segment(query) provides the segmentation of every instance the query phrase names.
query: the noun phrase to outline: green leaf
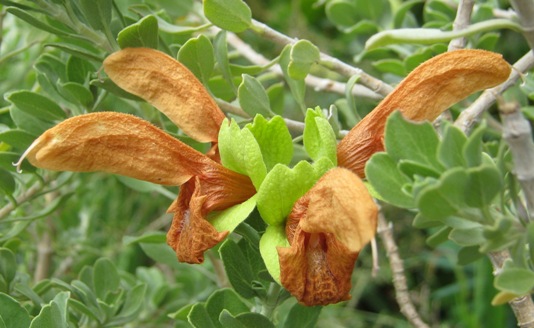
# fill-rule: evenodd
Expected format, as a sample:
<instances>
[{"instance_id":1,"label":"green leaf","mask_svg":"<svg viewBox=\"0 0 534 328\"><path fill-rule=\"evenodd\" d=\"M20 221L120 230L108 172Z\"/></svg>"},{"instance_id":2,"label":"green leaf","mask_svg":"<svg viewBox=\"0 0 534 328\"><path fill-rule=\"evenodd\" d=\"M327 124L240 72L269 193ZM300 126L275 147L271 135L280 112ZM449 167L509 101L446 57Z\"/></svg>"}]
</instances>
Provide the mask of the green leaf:
<instances>
[{"instance_id":1,"label":"green leaf","mask_svg":"<svg viewBox=\"0 0 534 328\"><path fill-rule=\"evenodd\" d=\"M445 172L441 177L438 182L430 185L422 189L416 196L416 203L421 212L421 214L431 220L443 221L446 217L454 215L462 208L465 203L465 188L468 178L467 172L462 168L455 168Z\"/></svg>"},{"instance_id":2,"label":"green leaf","mask_svg":"<svg viewBox=\"0 0 534 328\"><path fill-rule=\"evenodd\" d=\"M23 150L27 149L35 139L36 137L26 131L21 129L10 129L0 133L0 141L8 144L13 147L18 149Z\"/></svg>"},{"instance_id":3,"label":"green leaf","mask_svg":"<svg viewBox=\"0 0 534 328\"><path fill-rule=\"evenodd\" d=\"M220 314L219 318L219 322L221 323L223 327L242 328L246 328L248 327L244 325L238 320L229 312L227 310L223 310Z\"/></svg>"},{"instance_id":4,"label":"green leaf","mask_svg":"<svg viewBox=\"0 0 534 328\"><path fill-rule=\"evenodd\" d=\"M394 74L400 76L405 76L406 74L406 69L403 61L402 61L398 59L381 59L383 60L378 60L374 62L373 63L373 67L382 72Z\"/></svg>"},{"instance_id":5,"label":"green leaf","mask_svg":"<svg viewBox=\"0 0 534 328\"><path fill-rule=\"evenodd\" d=\"M214 54L218 64L220 70L225 81L232 87L233 95L236 95L237 89L234 83L234 79L230 68L228 54L227 37L227 31L221 30L215 37L213 41L214 50Z\"/></svg>"},{"instance_id":6,"label":"green leaf","mask_svg":"<svg viewBox=\"0 0 534 328\"><path fill-rule=\"evenodd\" d=\"M249 28L252 24L252 14L250 9L246 3L241 0L204 0L203 3L204 13L207 19L217 26L228 31L238 33L242 32Z\"/></svg>"},{"instance_id":7,"label":"green leaf","mask_svg":"<svg viewBox=\"0 0 534 328\"><path fill-rule=\"evenodd\" d=\"M485 125L483 124L478 127L472 132L463 148L462 152L468 166L469 167L474 167L479 166L482 162L482 137L484 133L485 129Z\"/></svg>"},{"instance_id":8,"label":"green leaf","mask_svg":"<svg viewBox=\"0 0 534 328\"><path fill-rule=\"evenodd\" d=\"M180 49L178 53L178 60L188 68L203 84L207 85L208 81L212 74L215 62L214 55L214 49L209 39L205 35L201 35L196 38L189 39Z\"/></svg>"},{"instance_id":9,"label":"green leaf","mask_svg":"<svg viewBox=\"0 0 534 328\"><path fill-rule=\"evenodd\" d=\"M441 164L448 168L458 167L459 166L464 167L466 163L463 152L464 147L467 141L467 137L465 135L462 131L451 124L447 124L444 132L442 141L438 147L438 158Z\"/></svg>"},{"instance_id":10,"label":"green leaf","mask_svg":"<svg viewBox=\"0 0 534 328\"><path fill-rule=\"evenodd\" d=\"M114 326L123 325L130 322L135 318L139 316L141 310L144 303L147 286L144 284L138 284L130 290L128 292L124 303L119 314L112 319L108 324L110 326Z\"/></svg>"},{"instance_id":11,"label":"green leaf","mask_svg":"<svg viewBox=\"0 0 534 328\"><path fill-rule=\"evenodd\" d=\"M403 159L411 160L424 165L439 172L443 169L437 158L436 152L439 144L439 140L437 135L431 124L427 122L423 123L417 123L409 122L403 118L401 113L397 111L388 118L385 130L385 147L389 155L396 161Z\"/></svg>"},{"instance_id":12,"label":"green leaf","mask_svg":"<svg viewBox=\"0 0 534 328\"><path fill-rule=\"evenodd\" d=\"M371 184L376 192L380 195L383 200L396 206L406 208L414 208L415 206L413 197L404 191L404 186L412 181L410 180L397 169L395 161L386 153L375 153L366 164L365 171L367 179Z\"/></svg>"},{"instance_id":13,"label":"green leaf","mask_svg":"<svg viewBox=\"0 0 534 328\"><path fill-rule=\"evenodd\" d=\"M16 260L15 255L10 249L6 248L0 248L0 274L8 286L14 279L16 274L17 264Z\"/></svg>"},{"instance_id":14,"label":"green leaf","mask_svg":"<svg viewBox=\"0 0 534 328\"><path fill-rule=\"evenodd\" d=\"M439 172L425 165L420 163L413 160L407 160L403 159L399 161L397 166L400 172L406 176L412 179L416 178L417 176L424 177L439 178Z\"/></svg>"},{"instance_id":15,"label":"green leaf","mask_svg":"<svg viewBox=\"0 0 534 328\"><path fill-rule=\"evenodd\" d=\"M329 158L328 159L337 166L337 141L333 130L328 120L324 117L320 108L319 107L314 110L310 109L307 110L305 120L305 126L303 136L303 140L306 151L313 160L317 161L323 157Z\"/></svg>"},{"instance_id":16,"label":"green leaf","mask_svg":"<svg viewBox=\"0 0 534 328\"><path fill-rule=\"evenodd\" d=\"M60 36L68 36L71 35L67 32L52 26L41 21L34 17L34 15L24 10L14 7L9 7L5 10L11 14L38 28L38 29Z\"/></svg>"},{"instance_id":17,"label":"green leaf","mask_svg":"<svg viewBox=\"0 0 534 328\"><path fill-rule=\"evenodd\" d=\"M210 213L208 219L213 226L220 232L224 231L228 231L232 232L235 228L247 218L256 206L256 195L246 201L240 204L235 205L229 208L222 211L214 212Z\"/></svg>"},{"instance_id":18,"label":"green leaf","mask_svg":"<svg viewBox=\"0 0 534 328\"><path fill-rule=\"evenodd\" d=\"M214 292L208 299L205 306L208 314L217 327L224 328L220 323L219 319L220 314L224 309L234 316L243 313L250 312L250 309L248 307L233 290L229 289L221 289Z\"/></svg>"},{"instance_id":19,"label":"green leaf","mask_svg":"<svg viewBox=\"0 0 534 328\"><path fill-rule=\"evenodd\" d=\"M90 90L81 84L73 82L69 82L57 85L58 91L65 99L74 104L79 104L82 108L87 109L91 109L94 102L94 97Z\"/></svg>"},{"instance_id":20,"label":"green leaf","mask_svg":"<svg viewBox=\"0 0 534 328\"><path fill-rule=\"evenodd\" d=\"M29 315L26 309L16 300L10 296L4 293L0 293L0 318L5 322L3 323L9 324L8 328L25 328L29 327L31 320Z\"/></svg>"},{"instance_id":21,"label":"green leaf","mask_svg":"<svg viewBox=\"0 0 534 328\"><path fill-rule=\"evenodd\" d=\"M298 80L303 80L309 73L312 65L316 63L320 60L320 53L319 49L308 40L298 40L291 48L290 55L290 59L288 67L288 73L291 78Z\"/></svg>"},{"instance_id":22,"label":"green leaf","mask_svg":"<svg viewBox=\"0 0 534 328\"><path fill-rule=\"evenodd\" d=\"M530 261L534 266L534 222L531 221L528 225L527 228L527 240L529 248L530 256Z\"/></svg>"},{"instance_id":23,"label":"green leaf","mask_svg":"<svg viewBox=\"0 0 534 328\"><path fill-rule=\"evenodd\" d=\"M33 115L27 113L15 106L10 107L10 115L12 119L18 128L27 132L32 135L36 138L40 135L45 131L53 126L54 124L53 122L40 119Z\"/></svg>"},{"instance_id":24,"label":"green leaf","mask_svg":"<svg viewBox=\"0 0 534 328\"><path fill-rule=\"evenodd\" d=\"M534 272L531 270L512 266L511 261L507 261L503 267L501 272L496 277L494 281L495 287L500 290L516 294L517 295L523 295L530 294L532 288L534 288Z\"/></svg>"},{"instance_id":25,"label":"green leaf","mask_svg":"<svg viewBox=\"0 0 534 328\"><path fill-rule=\"evenodd\" d=\"M233 325L234 324L241 325L241 327L245 327L264 328L275 328L274 324L266 317L258 313L251 312L249 313L244 313L234 316L227 311L223 310L220 315L219 320L223 325L225 327L238 327Z\"/></svg>"},{"instance_id":26,"label":"green leaf","mask_svg":"<svg viewBox=\"0 0 534 328\"><path fill-rule=\"evenodd\" d=\"M65 112L53 101L46 97L36 93L29 91L22 90L13 92L5 98L24 112L43 120L48 121L62 120L66 118Z\"/></svg>"},{"instance_id":27,"label":"green leaf","mask_svg":"<svg viewBox=\"0 0 534 328\"><path fill-rule=\"evenodd\" d=\"M16 187L16 183L14 178L11 173L1 168L0 169L0 190L4 193L8 195L12 195L15 191Z\"/></svg>"},{"instance_id":28,"label":"green leaf","mask_svg":"<svg viewBox=\"0 0 534 328\"><path fill-rule=\"evenodd\" d=\"M73 54L68 60L66 66L66 73L70 82L74 82L83 85L88 81L90 76L95 73L95 68L93 64L89 61L81 58ZM101 59L97 60L101 62Z\"/></svg>"},{"instance_id":29,"label":"green leaf","mask_svg":"<svg viewBox=\"0 0 534 328\"><path fill-rule=\"evenodd\" d=\"M291 60L290 55L291 49L291 45L287 45L280 54L279 61L280 68L282 69L286 82L289 87L294 99L304 113L306 109L306 106L304 100L305 95L306 87L305 83L303 79L294 79L289 75L288 68Z\"/></svg>"},{"instance_id":30,"label":"green leaf","mask_svg":"<svg viewBox=\"0 0 534 328\"><path fill-rule=\"evenodd\" d=\"M268 226L265 232L262 236L260 240L260 254L264 261L266 267L269 273L274 280L278 283L280 283L280 268L278 252L277 251L277 247L290 247L285 231L285 225L279 225L277 226Z\"/></svg>"},{"instance_id":31,"label":"green leaf","mask_svg":"<svg viewBox=\"0 0 534 328\"><path fill-rule=\"evenodd\" d=\"M109 26L111 22L113 1L111 0L79 0L80 8L84 15L90 26L97 30L104 31L109 30Z\"/></svg>"},{"instance_id":32,"label":"green leaf","mask_svg":"<svg viewBox=\"0 0 534 328\"><path fill-rule=\"evenodd\" d=\"M138 243L147 243L166 244L166 233L162 232L148 232L140 236L125 236L123 239L123 246L127 246Z\"/></svg>"},{"instance_id":33,"label":"green leaf","mask_svg":"<svg viewBox=\"0 0 534 328\"><path fill-rule=\"evenodd\" d=\"M238 89L238 97L239 103L242 109L253 118L257 114L259 114L268 117L272 116L273 114L270 109L270 104L268 96L264 88L259 81L255 78L247 74L243 74L243 78L241 83Z\"/></svg>"},{"instance_id":34,"label":"green leaf","mask_svg":"<svg viewBox=\"0 0 534 328\"><path fill-rule=\"evenodd\" d=\"M209 314L206 309L201 303L196 303L191 309L187 317L188 321L193 327L198 328L215 328L217 327L211 319Z\"/></svg>"},{"instance_id":35,"label":"green leaf","mask_svg":"<svg viewBox=\"0 0 534 328\"><path fill-rule=\"evenodd\" d=\"M97 297L102 300L106 300L107 296L111 293L116 292L119 287L120 283L120 278L118 274L117 270L115 266L109 259L105 258L101 258L96 261L94 266L93 281L95 292Z\"/></svg>"},{"instance_id":36,"label":"green leaf","mask_svg":"<svg viewBox=\"0 0 534 328\"><path fill-rule=\"evenodd\" d=\"M434 248L443 243L447 241L451 230L451 228L445 226L429 236L426 241L426 243L429 247Z\"/></svg>"},{"instance_id":37,"label":"green leaf","mask_svg":"<svg viewBox=\"0 0 534 328\"><path fill-rule=\"evenodd\" d=\"M449 234L449 238L457 244L464 247L469 246L473 246L480 245L486 241L484 234L484 230L483 226L467 229L453 229Z\"/></svg>"},{"instance_id":38,"label":"green leaf","mask_svg":"<svg viewBox=\"0 0 534 328\"><path fill-rule=\"evenodd\" d=\"M122 49L130 47L143 47L157 49L158 47L158 21L156 17L152 15L150 15L143 18L137 22L125 28L118 33L117 40Z\"/></svg>"},{"instance_id":39,"label":"green leaf","mask_svg":"<svg viewBox=\"0 0 534 328\"><path fill-rule=\"evenodd\" d=\"M267 170L263 160L260 147L253 134L250 129L245 128L241 130L233 119L229 124L226 118L221 125L218 138L221 163L226 167L236 172L246 175L250 177L255 187L258 189L262 183L267 173Z\"/></svg>"},{"instance_id":40,"label":"green leaf","mask_svg":"<svg viewBox=\"0 0 534 328\"><path fill-rule=\"evenodd\" d=\"M277 164L283 164L287 165L291 162L293 155L293 145L292 138L283 118L279 116L275 116L268 121L260 115L256 115L252 124L247 124L246 127L251 131L259 145L267 171L269 171Z\"/></svg>"},{"instance_id":41,"label":"green leaf","mask_svg":"<svg viewBox=\"0 0 534 328\"><path fill-rule=\"evenodd\" d=\"M60 292L51 302L46 305L42 307L40 313L31 321L30 328L46 328L50 327L59 328L67 328L69 327L66 316L66 308L67 300L69 296L69 292Z\"/></svg>"},{"instance_id":42,"label":"green leaf","mask_svg":"<svg viewBox=\"0 0 534 328\"><path fill-rule=\"evenodd\" d=\"M468 179L466 187L467 188L466 193L468 196L465 200L468 206L479 208L491 206L490 205L493 199L502 191L503 183L500 172L495 165L483 164L480 166L468 169Z\"/></svg>"},{"instance_id":43,"label":"green leaf","mask_svg":"<svg viewBox=\"0 0 534 328\"><path fill-rule=\"evenodd\" d=\"M326 14L329 20L333 22L337 26L344 28L357 24L357 19L358 15L357 10L353 2L346 0L333 0L326 3Z\"/></svg>"},{"instance_id":44,"label":"green leaf","mask_svg":"<svg viewBox=\"0 0 534 328\"><path fill-rule=\"evenodd\" d=\"M230 239L226 239L219 249L219 253L223 261L226 274L232 286L238 294L245 298L251 298L256 295L252 287L252 283L255 278L250 264L245 257L243 253L236 243Z\"/></svg>"},{"instance_id":45,"label":"green leaf","mask_svg":"<svg viewBox=\"0 0 534 328\"><path fill-rule=\"evenodd\" d=\"M483 257L484 255L479 250L479 246L472 246L468 247L462 247L459 251L457 256L458 260L457 264L460 265L466 265L472 263L477 260Z\"/></svg>"},{"instance_id":46,"label":"green leaf","mask_svg":"<svg viewBox=\"0 0 534 328\"><path fill-rule=\"evenodd\" d=\"M299 327L300 328L313 328L316 326L319 315L323 307L321 306L305 306L298 303L293 305L282 327L285 328Z\"/></svg>"},{"instance_id":47,"label":"green leaf","mask_svg":"<svg viewBox=\"0 0 534 328\"><path fill-rule=\"evenodd\" d=\"M266 91L268 95L270 103L270 107L272 111L273 112L279 115L283 115L285 105L284 100L284 85L281 81L280 83L275 83L268 87Z\"/></svg>"},{"instance_id":48,"label":"green leaf","mask_svg":"<svg viewBox=\"0 0 534 328\"><path fill-rule=\"evenodd\" d=\"M277 225L282 223L289 214L295 202L310 189L324 172L318 172L314 166L307 162L301 161L292 169L286 166L278 164L268 173L258 191L257 206L260 213L265 222L271 225Z\"/></svg>"}]
</instances>

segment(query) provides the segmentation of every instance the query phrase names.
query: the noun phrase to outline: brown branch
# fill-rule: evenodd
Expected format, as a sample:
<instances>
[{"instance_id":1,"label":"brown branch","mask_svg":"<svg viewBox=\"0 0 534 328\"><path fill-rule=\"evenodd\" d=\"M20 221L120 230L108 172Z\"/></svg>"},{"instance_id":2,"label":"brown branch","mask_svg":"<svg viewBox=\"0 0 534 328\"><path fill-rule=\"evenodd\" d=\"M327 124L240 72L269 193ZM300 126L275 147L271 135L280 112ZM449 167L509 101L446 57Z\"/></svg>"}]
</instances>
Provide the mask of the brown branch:
<instances>
[{"instance_id":1,"label":"brown branch","mask_svg":"<svg viewBox=\"0 0 534 328\"><path fill-rule=\"evenodd\" d=\"M513 158L514 166L514 172L521 186L524 193L529 213L534 213L534 166L531 165L534 163L534 143L532 139L532 130L529 122L523 117L519 103L515 102L511 103L505 103L499 100L499 108L503 126L503 138L508 143Z\"/></svg>"},{"instance_id":2,"label":"brown branch","mask_svg":"<svg viewBox=\"0 0 534 328\"><path fill-rule=\"evenodd\" d=\"M227 39L228 43L239 52L242 56L255 65L264 66L268 65L271 62L266 58L258 53L233 33L227 33ZM328 79L316 77L317 76L309 75L305 78L305 84L317 91L330 92L345 95L346 84ZM357 97L361 97L376 100L382 100L382 96L361 85L355 85L352 91L352 94ZM268 69L279 76L283 76L283 72L279 66L273 66Z\"/></svg>"},{"instance_id":3,"label":"brown branch","mask_svg":"<svg viewBox=\"0 0 534 328\"><path fill-rule=\"evenodd\" d=\"M0 209L0 220L4 219L7 215L9 215L11 211L15 209L18 205L27 201L30 199L44 188L44 184L41 182L37 182L23 193L17 197L16 198L16 203L10 203L6 205Z\"/></svg>"},{"instance_id":4,"label":"brown branch","mask_svg":"<svg viewBox=\"0 0 534 328\"><path fill-rule=\"evenodd\" d=\"M421 318L410 297L405 274L404 271L403 261L398 252L398 248L394 239L392 231L392 226L388 224L382 214L383 213L379 213L378 224L378 232L384 245L389 261L393 277L393 283L396 294L396 299L402 313L414 327L421 328L427 328L429 327Z\"/></svg>"},{"instance_id":5,"label":"brown branch","mask_svg":"<svg viewBox=\"0 0 534 328\"><path fill-rule=\"evenodd\" d=\"M510 3L514 9L518 17L523 30L523 34L529 45L531 49L534 49L534 2L527 0L510 0Z\"/></svg>"},{"instance_id":6,"label":"brown branch","mask_svg":"<svg viewBox=\"0 0 534 328\"><path fill-rule=\"evenodd\" d=\"M320 57L322 65L346 77L360 76L359 82L375 92L384 96L390 93L393 89L391 86L380 80L364 72L362 69L354 67L343 62L337 59L321 52ZM260 35L273 42L280 45L294 44L299 40L291 38L279 32L260 22L253 20L253 30Z\"/></svg>"},{"instance_id":7,"label":"brown branch","mask_svg":"<svg viewBox=\"0 0 534 328\"><path fill-rule=\"evenodd\" d=\"M455 20L453 24L453 30L462 30L468 27L470 23L471 16L473 9L475 1L473 0L460 0ZM456 50L465 48L467 41L466 37L462 37L451 40L448 47L448 51Z\"/></svg>"},{"instance_id":8,"label":"brown branch","mask_svg":"<svg viewBox=\"0 0 534 328\"><path fill-rule=\"evenodd\" d=\"M534 303L530 295L526 295L521 297L518 297L508 302L512 309L514 313L517 320L518 327L523 328L534 328ZM499 275L501 271L505 261L510 258L510 253L506 250L502 251L498 251L489 253L488 255L491 261L494 271L495 276Z\"/></svg>"}]
</instances>

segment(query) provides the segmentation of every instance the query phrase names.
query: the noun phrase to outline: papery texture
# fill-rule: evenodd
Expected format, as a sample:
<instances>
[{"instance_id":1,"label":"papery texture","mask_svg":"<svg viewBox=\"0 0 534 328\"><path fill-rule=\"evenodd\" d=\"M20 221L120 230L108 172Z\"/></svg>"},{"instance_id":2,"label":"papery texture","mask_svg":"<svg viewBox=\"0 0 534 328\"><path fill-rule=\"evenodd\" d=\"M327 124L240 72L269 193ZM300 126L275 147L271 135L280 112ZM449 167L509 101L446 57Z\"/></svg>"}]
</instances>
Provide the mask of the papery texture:
<instances>
[{"instance_id":1,"label":"papery texture","mask_svg":"<svg viewBox=\"0 0 534 328\"><path fill-rule=\"evenodd\" d=\"M205 88L189 70L175 59L157 50L145 48L127 48L107 56L104 62L104 70L113 81L123 89L146 100L162 112L188 135L199 142L216 142L220 125L225 117Z\"/></svg>"},{"instance_id":2,"label":"papery texture","mask_svg":"<svg viewBox=\"0 0 534 328\"><path fill-rule=\"evenodd\" d=\"M33 165L42 168L52 170L85 172L100 171L123 175L146 181L164 185L180 185L202 171L216 163L197 151L165 133L148 122L132 115L112 112L99 112L72 117L46 131L32 144L26 156Z\"/></svg>"},{"instance_id":3,"label":"papery texture","mask_svg":"<svg viewBox=\"0 0 534 328\"><path fill-rule=\"evenodd\" d=\"M227 236L228 231L218 232L207 219L208 214L213 211L223 210L246 201L256 193L255 189L248 177L229 170L217 164L210 167L181 186L178 198L170 207L168 212L174 213L173 222L167 234L167 242L176 252L178 258L181 262L192 263L202 263L204 259L204 252L217 244Z\"/></svg>"},{"instance_id":4,"label":"papery texture","mask_svg":"<svg viewBox=\"0 0 534 328\"><path fill-rule=\"evenodd\" d=\"M507 79L511 71L511 66L504 60L500 54L482 50L456 50L439 55L425 62L412 71L376 108L354 127L338 145L338 165L350 169L361 177L365 175L364 170L365 164L372 154L383 149L383 136L385 124L388 116L395 110L401 111L405 118L416 121L428 120L433 121L447 108L475 92L498 85Z\"/></svg>"},{"instance_id":5,"label":"papery texture","mask_svg":"<svg viewBox=\"0 0 534 328\"><path fill-rule=\"evenodd\" d=\"M302 197L296 202L286 224L286 233L291 247L279 247L278 252L280 261L281 283L300 302L309 306L336 303L350 298L351 278L354 265L360 251L375 235L378 209L360 179L350 171L340 168L334 168L328 172Z\"/></svg>"}]
</instances>

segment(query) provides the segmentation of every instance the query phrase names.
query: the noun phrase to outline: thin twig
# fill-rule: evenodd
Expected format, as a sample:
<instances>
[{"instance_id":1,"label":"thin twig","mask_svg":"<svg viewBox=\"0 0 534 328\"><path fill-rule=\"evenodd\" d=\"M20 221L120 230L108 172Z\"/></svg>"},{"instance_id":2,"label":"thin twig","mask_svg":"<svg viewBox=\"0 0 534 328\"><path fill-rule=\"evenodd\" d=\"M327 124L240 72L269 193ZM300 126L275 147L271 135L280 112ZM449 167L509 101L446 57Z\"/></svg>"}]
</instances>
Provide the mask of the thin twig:
<instances>
[{"instance_id":1,"label":"thin twig","mask_svg":"<svg viewBox=\"0 0 534 328\"><path fill-rule=\"evenodd\" d=\"M514 171L525 195L528 211L530 213L534 213L534 166L531 165L534 163L534 143L532 139L532 130L529 122L522 115L520 106L518 102L506 103L502 101L498 101L499 105L500 114L503 124L503 138L508 143L513 158L514 166Z\"/></svg>"},{"instance_id":2,"label":"thin twig","mask_svg":"<svg viewBox=\"0 0 534 328\"><path fill-rule=\"evenodd\" d=\"M362 69L354 67L345 63L338 59L322 53L320 55L321 64L326 67L346 77L360 76L359 82L375 92L384 96L390 93L393 89L391 86L380 80L364 72ZM279 32L260 22L253 20L253 30L260 35L273 42L280 45L294 44L299 40L291 38Z\"/></svg>"},{"instance_id":3,"label":"thin twig","mask_svg":"<svg viewBox=\"0 0 534 328\"><path fill-rule=\"evenodd\" d=\"M514 9L518 17L523 30L523 34L527 41L531 49L534 49L534 2L529 0L510 0L510 3Z\"/></svg>"},{"instance_id":4,"label":"thin twig","mask_svg":"<svg viewBox=\"0 0 534 328\"><path fill-rule=\"evenodd\" d=\"M511 74L507 81L496 87L486 90L466 109L462 112L454 124L459 128L466 133L468 133L482 114L496 101L496 97L515 84L522 74L534 67L534 51L530 51L526 54L513 65L513 69Z\"/></svg>"},{"instance_id":5,"label":"thin twig","mask_svg":"<svg viewBox=\"0 0 534 328\"><path fill-rule=\"evenodd\" d=\"M453 24L453 30L462 30L469 26L472 13L475 1L473 0L460 0L458 7L457 14L455 20ZM448 47L448 51L456 50L465 48L467 41L466 37L462 37L451 40Z\"/></svg>"},{"instance_id":6,"label":"thin twig","mask_svg":"<svg viewBox=\"0 0 534 328\"><path fill-rule=\"evenodd\" d=\"M259 66L265 66L271 62L262 55L258 53L249 45L243 41L233 33L227 33L227 42L234 47L242 56L252 63ZM344 95L345 94L346 84L328 79L316 77L317 76L309 75L305 78L305 83L316 91L320 92L320 91L336 93ZM352 91L352 94L357 97L367 98L374 100L379 100L383 98L382 96L361 85L355 85ZM279 66L276 65L269 67L269 70L280 76L283 76L283 72Z\"/></svg>"},{"instance_id":7,"label":"thin twig","mask_svg":"<svg viewBox=\"0 0 534 328\"><path fill-rule=\"evenodd\" d=\"M378 232L384 245L390 264L393 277L393 282L395 290L397 302L400 308L401 313L405 316L414 327L421 328L427 328L429 327L422 319L415 307L410 297L404 270L403 261L398 252L398 248L393 236L391 224L388 224L382 214L383 213L379 213L378 224Z\"/></svg>"},{"instance_id":8,"label":"thin twig","mask_svg":"<svg viewBox=\"0 0 534 328\"><path fill-rule=\"evenodd\" d=\"M10 203L6 205L2 208L0 210L0 220L1 220L11 213L11 211L15 209L18 205L30 199L44 188L44 184L41 182L37 182L23 193L16 198L16 203Z\"/></svg>"}]
</instances>

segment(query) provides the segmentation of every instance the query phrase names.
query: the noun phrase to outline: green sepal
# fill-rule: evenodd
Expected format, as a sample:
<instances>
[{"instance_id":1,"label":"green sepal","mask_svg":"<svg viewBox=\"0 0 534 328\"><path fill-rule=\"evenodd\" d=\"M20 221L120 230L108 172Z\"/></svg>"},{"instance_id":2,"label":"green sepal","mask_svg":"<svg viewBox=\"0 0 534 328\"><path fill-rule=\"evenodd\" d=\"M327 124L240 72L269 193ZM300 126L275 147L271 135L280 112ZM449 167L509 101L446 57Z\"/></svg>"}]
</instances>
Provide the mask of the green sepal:
<instances>
[{"instance_id":1,"label":"green sepal","mask_svg":"<svg viewBox=\"0 0 534 328\"><path fill-rule=\"evenodd\" d=\"M282 223L290 213L294 203L310 189L315 183L326 171L334 166L331 161L324 157L312 165L305 161L299 162L296 166L292 168L279 164L274 167L267 175L258 191L258 209L265 222L270 225L277 225Z\"/></svg>"},{"instance_id":2,"label":"green sepal","mask_svg":"<svg viewBox=\"0 0 534 328\"><path fill-rule=\"evenodd\" d=\"M262 183L267 173L267 169L263 159L260 146L256 140L251 130L246 128L240 129L237 123L233 119L229 122L226 118L221 125L218 138L221 163L226 167L236 172L249 176L257 190Z\"/></svg>"},{"instance_id":3,"label":"green sepal","mask_svg":"<svg viewBox=\"0 0 534 328\"><path fill-rule=\"evenodd\" d=\"M238 225L246 219L254 209L256 205L256 194L245 202L235 205L229 208L222 211L214 212L210 213L208 219L213 226L220 232L224 231L228 231L232 232Z\"/></svg>"},{"instance_id":4,"label":"green sepal","mask_svg":"<svg viewBox=\"0 0 534 328\"><path fill-rule=\"evenodd\" d=\"M316 161L323 157L329 158L328 159L337 166L337 143L335 134L330 124L322 113L321 108L317 107L316 109L308 109L306 113L305 122L305 126L303 136L303 141L306 151L313 160Z\"/></svg>"},{"instance_id":5,"label":"green sepal","mask_svg":"<svg viewBox=\"0 0 534 328\"><path fill-rule=\"evenodd\" d=\"M294 148L291 135L285 123L284 119L280 116L275 116L268 120L260 115L256 115L252 124L247 124L246 127L251 131L259 145L267 171L269 171L277 164L281 164L288 165L292 160Z\"/></svg>"},{"instance_id":6,"label":"green sepal","mask_svg":"<svg viewBox=\"0 0 534 328\"><path fill-rule=\"evenodd\" d=\"M280 270L279 257L277 247L290 247L285 231L285 225L278 225L276 226L268 226L266 230L262 236L260 240L260 254L264 261L266 267L268 271L271 276L276 282L280 284Z\"/></svg>"}]
</instances>

